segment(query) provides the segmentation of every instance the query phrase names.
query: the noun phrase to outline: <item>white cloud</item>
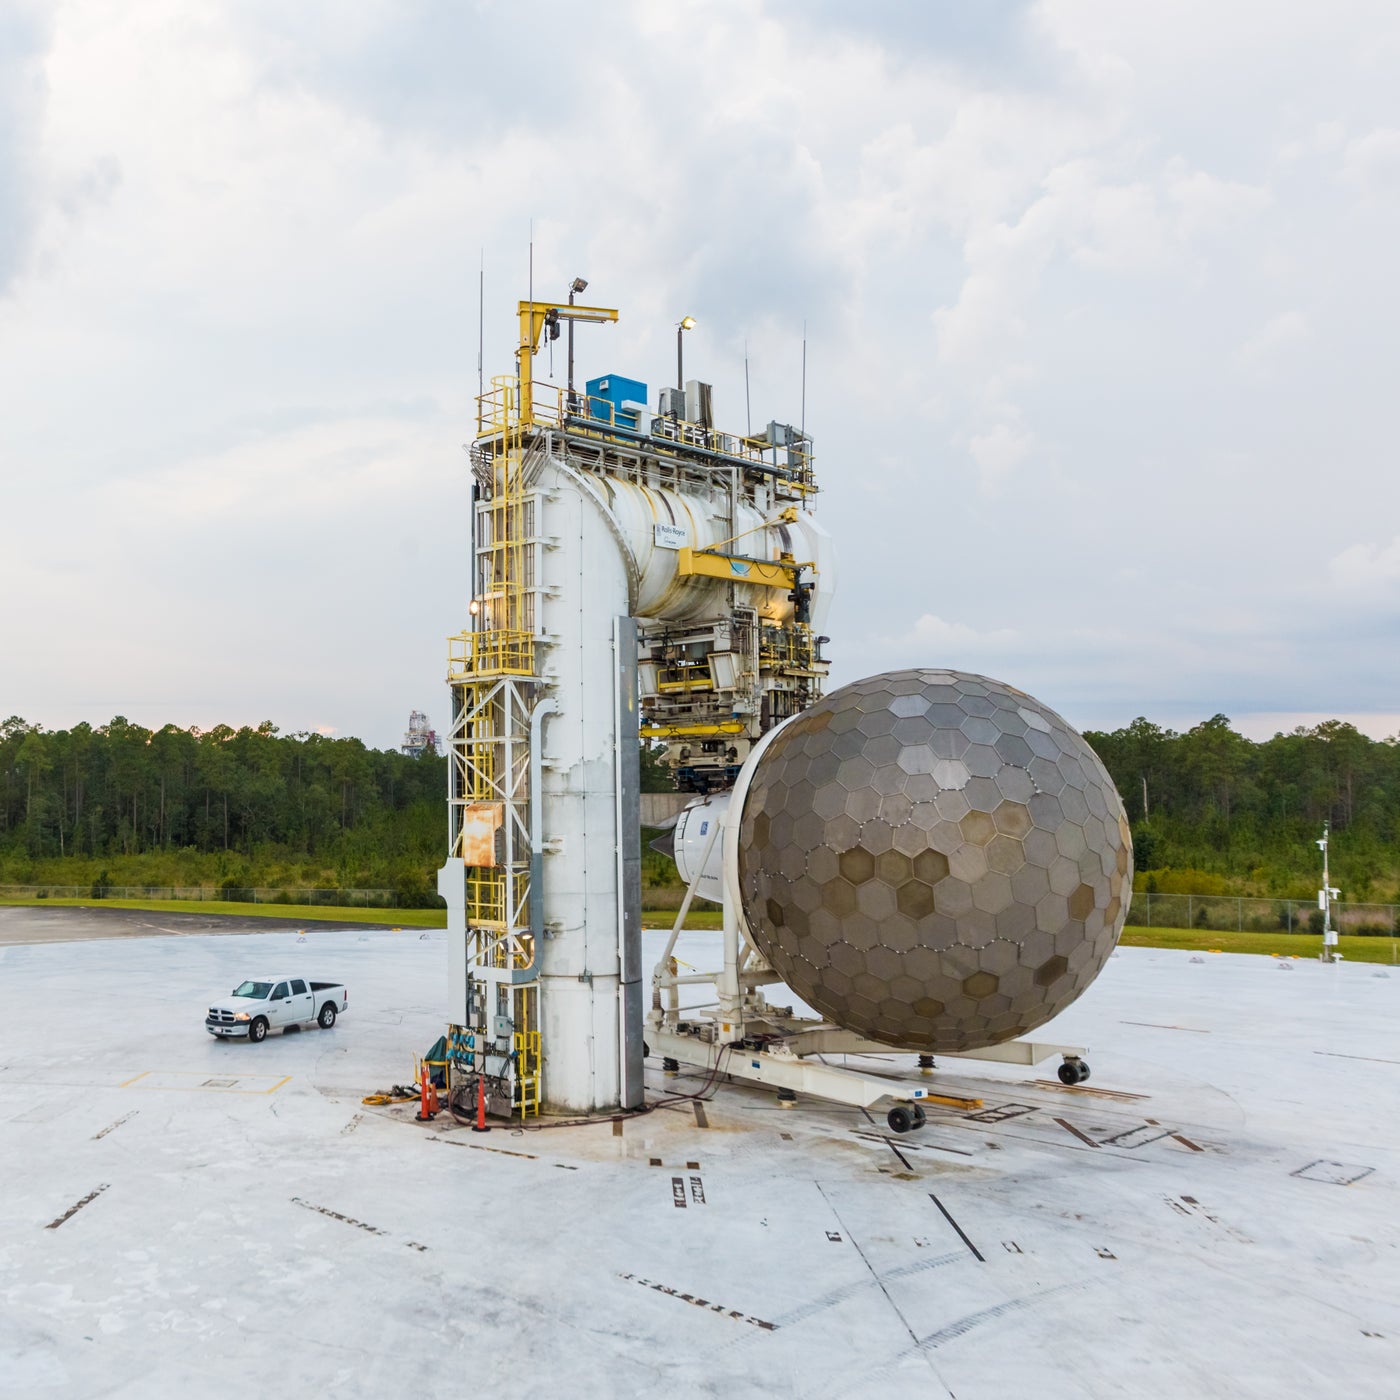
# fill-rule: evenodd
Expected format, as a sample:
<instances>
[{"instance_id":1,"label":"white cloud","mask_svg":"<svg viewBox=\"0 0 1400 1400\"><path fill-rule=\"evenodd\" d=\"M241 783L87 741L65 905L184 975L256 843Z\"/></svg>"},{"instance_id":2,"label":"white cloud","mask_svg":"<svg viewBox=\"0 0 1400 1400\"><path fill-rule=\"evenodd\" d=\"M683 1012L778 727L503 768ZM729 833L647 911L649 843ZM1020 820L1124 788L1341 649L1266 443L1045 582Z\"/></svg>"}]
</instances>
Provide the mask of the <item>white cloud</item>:
<instances>
[{"instance_id":1,"label":"white cloud","mask_svg":"<svg viewBox=\"0 0 1400 1400\"><path fill-rule=\"evenodd\" d=\"M105 519L119 518L128 530L182 528L220 522L242 527L289 515L329 523L340 517L378 511L391 502L406 506L450 485L434 415L433 430L391 419L341 417L284 432L266 434L213 454L199 456L157 473L134 477L103 491Z\"/></svg>"},{"instance_id":2,"label":"white cloud","mask_svg":"<svg viewBox=\"0 0 1400 1400\"><path fill-rule=\"evenodd\" d=\"M893 633L878 633L864 640L861 646L862 658L871 669L900 669L913 666L947 667L977 670L983 666L993 666L1000 660L1017 651L1024 643L1024 636L1014 628L980 630L963 622L947 620L933 613L923 613L912 620L903 630Z\"/></svg>"},{"instance_id":3,"label":"white cloud","mask_svg":"<svg viewBox=\"0 0 1400 1400\"><path fill-rule=\"evenodd\" d=\"M1394 195L1400 175L1400 127L1378 128L1347 143L1342 160L1343 179L1368 195Z\"/></svg>"},{"instance_id":4,"label":"white cloud","mask_svg":"<svg viewBox=\"0 0 1400 1400\"><path fill-rule=\"evenodd\" d=\"M1296 309L1275 315L1238 347L1234 357L1235 366L1246 375L1260 377L1267 375L1292 351L1306 343L1309 333L1306 317Z\"/></svg>"},{"instance_id":5,"label":"white cloud","mask_svg":"<svg viewBox=\"0 0 1400 1400\"><path fill-rule=\"evenodd\" d=\"M985 433L974 436L970 441L969 450L979 470L984 491L995 492L1003 488L1007 480L1029 455L1034 445L1034 437L1002 422Z\"/></svg>"},{"instance_id":6,"label":"white cloud","mask_svg":"<svg viewBox=\"0 0 1400 1400\"><path fill-rule=\"evenodd\" d=\"M1354 590L1392 587L1400 582L1400 535L1395 535L1387 545L1368 542L1354 543L1331 558L1329 568L1332 579L1343 588ZM1393 596L1384 601L1395 602Z\"/></svg>"},{"instance_id":7,"label":"white cloud","mask_svg":"<svg viewBox=\"0 0 1400 1400\"><path fill-rule=\"evenodd\" d=\"M1241 231L1241 226L1257 219L1267 211L1275 199L1268 185L1258 185L1218 178L1201 169L1189 169L1183 161L1172 160L1164 173L1165 195L1172 209L1175 236L1184 242L1216 234Z\"/></svg>"}]
</instances>

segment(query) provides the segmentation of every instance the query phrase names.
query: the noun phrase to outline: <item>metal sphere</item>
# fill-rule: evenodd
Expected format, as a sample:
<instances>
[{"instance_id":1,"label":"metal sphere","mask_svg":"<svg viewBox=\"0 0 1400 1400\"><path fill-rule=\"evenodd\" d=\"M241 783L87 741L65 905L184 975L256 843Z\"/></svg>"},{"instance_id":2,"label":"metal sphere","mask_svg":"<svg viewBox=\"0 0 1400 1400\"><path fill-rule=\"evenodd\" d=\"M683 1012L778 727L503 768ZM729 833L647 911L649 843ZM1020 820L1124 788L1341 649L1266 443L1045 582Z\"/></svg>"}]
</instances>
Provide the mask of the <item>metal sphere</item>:
<instances>
[{"instance_id":1,"label":"metal sphere","mask_svg":"<svg viewBox=\"0 0 1400 1400\"><path fill-rule=\"evenodd\" d=\"M880 1042L910 1050L947 1052L985 1047L1028 1033L1064 1009L1088 987L1117 944L1132 891L1130 827L1113 781L1089 745L1052 710L1010 685L966 672L921 669L881 674L835 691L780 730L760 760L742 812L739 875L745 914L754 943L792 990L830 1021Z\"/></svg>"}]
</instances>

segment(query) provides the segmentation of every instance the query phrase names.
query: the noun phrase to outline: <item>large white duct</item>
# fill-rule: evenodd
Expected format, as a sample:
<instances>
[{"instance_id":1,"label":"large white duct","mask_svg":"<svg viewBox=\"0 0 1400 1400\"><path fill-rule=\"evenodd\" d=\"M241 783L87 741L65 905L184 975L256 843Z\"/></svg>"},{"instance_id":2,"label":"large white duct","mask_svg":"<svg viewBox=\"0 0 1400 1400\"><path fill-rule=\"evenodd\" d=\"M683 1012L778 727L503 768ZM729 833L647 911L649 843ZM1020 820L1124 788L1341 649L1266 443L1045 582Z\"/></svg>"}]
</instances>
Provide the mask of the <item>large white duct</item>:
<instances>
[{"instance_id":1,"label":"large white duct","mask_svg":"<svg viewBox=\"0 0 1400 1400\"><path fill-rule=\"evenodd\" d=\"M640 911L634 835L637 819L623 798L636 802L637 731L635 689L635 635L629 615L629 572L616 531L592 485L555 458L543 460L536 481L542 539L539 633L543 643L542 694L558 706L544 722L541 787L543 849L540 889L543 936L536 949L546 1100L555 1109L585 1114L640 1100ZM635 1002L630 1045L624 1000Z\"/></svg>"},{"instance_id":2,"label":"large white duct","mask_svg":"<svg viewBox=\"0 0 1400 1400\"><path fill-rule=\"evenodd\" d=\"M815 597L812 624L819 630L824 623L832 584L833 561L829 535L809 513L793 511L791 520L768 521L763 513L741 500L732 505L726 495L709 496L604 477L592 479L616 524L616 536L629 552L634 578L634 615L683 625L729 610L728 589L733 587L737 604L753 606L768 621L785 622L791 619L794 606L784 591L699 575L684 577L677 572L678 542L696 551L713 550L777 561L786 552L800 563L811 564L821 583Z\"/></svg>"}]
</instances>

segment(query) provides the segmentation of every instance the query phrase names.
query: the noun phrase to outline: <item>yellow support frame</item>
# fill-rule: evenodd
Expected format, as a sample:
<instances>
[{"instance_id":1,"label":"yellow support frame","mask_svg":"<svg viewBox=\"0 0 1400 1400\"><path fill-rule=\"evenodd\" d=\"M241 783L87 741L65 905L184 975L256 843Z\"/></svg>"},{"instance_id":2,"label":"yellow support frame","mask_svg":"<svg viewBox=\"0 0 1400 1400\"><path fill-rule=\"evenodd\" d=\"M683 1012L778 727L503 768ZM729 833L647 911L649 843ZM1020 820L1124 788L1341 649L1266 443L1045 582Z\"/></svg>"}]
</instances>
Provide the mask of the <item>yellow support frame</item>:
<instances>
[{"instance_id":1,"label":"yellow support frame","mask_svg":"<svg viewBox=\"0 0 1400 1400\"><path fill-rule=\"evenodd\" d=\"M700 576L773 588L792 589L798 581L799 571L814 567L809 563L800 564L786 561L764 561L740 556L723 554L684 547L678 551L678 574L683 577Z\"/></svg>"},{"instance_id":2,"label":"yellow support frame","mask_svg":"<svg viewBox=\"0 0 1400 1400\"><path fill-rule=\"evenodd\" d=\"M640 733L647 737L669 738L693 737L702 738L745 733L745 727L742 722L736 720L711 723L671 724L660 723L640 725Z\"/></svg>"}]
</instances>

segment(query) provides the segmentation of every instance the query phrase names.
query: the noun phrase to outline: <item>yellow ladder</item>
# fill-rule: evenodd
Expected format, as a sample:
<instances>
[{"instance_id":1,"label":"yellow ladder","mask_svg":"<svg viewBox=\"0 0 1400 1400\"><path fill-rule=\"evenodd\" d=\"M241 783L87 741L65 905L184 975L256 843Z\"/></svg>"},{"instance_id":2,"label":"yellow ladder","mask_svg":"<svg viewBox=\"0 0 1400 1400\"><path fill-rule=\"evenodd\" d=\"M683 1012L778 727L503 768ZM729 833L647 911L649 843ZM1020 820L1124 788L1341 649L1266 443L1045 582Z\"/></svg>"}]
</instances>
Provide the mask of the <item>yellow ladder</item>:
<instances>
[{"instance_id":1,"label":"yellow ladder","mask_svg":"<svg viewBox=\"0 0 1400 1400\"><path fill-rule=\"evenodd\" d=\"M513 1038L516 1054L516 1106L522 1119L531 1114L539 1116L540 1052L540 1031L516 1032Z\"/></svg>"}]
</instances>

